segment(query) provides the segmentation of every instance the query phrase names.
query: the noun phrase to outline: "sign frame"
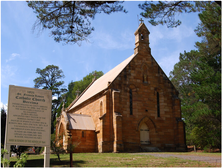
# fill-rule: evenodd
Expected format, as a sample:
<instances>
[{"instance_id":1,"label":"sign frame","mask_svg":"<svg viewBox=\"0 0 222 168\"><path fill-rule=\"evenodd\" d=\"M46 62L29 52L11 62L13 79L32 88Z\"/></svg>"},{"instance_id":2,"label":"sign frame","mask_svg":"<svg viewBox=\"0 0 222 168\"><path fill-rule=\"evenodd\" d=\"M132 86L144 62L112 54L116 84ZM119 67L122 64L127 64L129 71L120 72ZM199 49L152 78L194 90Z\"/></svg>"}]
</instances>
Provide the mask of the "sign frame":
<instances>
[{"instance_id":1,"label":"sign frame","mask_svg":"<svg viewBox=\"0 0 222 168\"><path fill-rule=\"evenodd\" d=\"M50 147L51 125L51 117L52 95L52 91L48 90L32 88L24 87L19 86L9 85L8 109L7 115L6 128L5 139L5 143L8 145L34 146L46 147ZM24 137L20 135L16 137L23 137L19 139L15 137L15 133L17 135L20 133L26 136ZM46 135L41 138L43 130ZM33 133L33 137L29 135L27 135ZM40 139L33 139L36 137L40 138ZM41 116L37 115L41 112ZM29 130L24 132L24 129ZM26 120L28 124L23 121ZM38 131L38 129L39 128L42 130ZM29 136L32 140L28 139ZM15 141L12 141L14 137ZM28 119L31 120L32 121L28 121ZM33 128L31 129L27 127ZM11 137L11 142L10 140Z\"/></svg>"}]
</instances>

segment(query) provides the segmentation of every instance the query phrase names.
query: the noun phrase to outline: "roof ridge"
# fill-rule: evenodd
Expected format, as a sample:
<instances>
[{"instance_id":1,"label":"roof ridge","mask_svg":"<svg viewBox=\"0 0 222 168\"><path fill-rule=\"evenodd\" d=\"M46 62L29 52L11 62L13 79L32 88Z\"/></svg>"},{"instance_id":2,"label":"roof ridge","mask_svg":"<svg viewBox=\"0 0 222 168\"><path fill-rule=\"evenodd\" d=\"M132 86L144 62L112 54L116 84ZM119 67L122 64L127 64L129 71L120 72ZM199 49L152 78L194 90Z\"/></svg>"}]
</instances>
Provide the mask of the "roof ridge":
<instances>
[{"instance_id":1,"label":"roof ridge","mask_svg":"<svg viewBox=\"0 0 222 168\"><path fill-rule=\"evenodd\" d=\"M116 78L125 68L133 59L137 54L132 54L132 55L120 63L112 69L98 79L96 80L88 86L77 100L74 100L72 104L71 103L68 110L70 110L81 104L92 97L96 95L107 88L108 87L107 82L111 82L112 83ZM86 94L88 90L89 91L88 95L85 95L85 92ZM91 88L92 86L93 88L93 89ZM98 83L99 82L101 83Z\"/></svg>"},{"instance_id":2,"label":"roof ridge","mask_svg":"<svg viewBox=\"0 0 222 168\"><path fill-rule=\"evenodd\" d=\"M69 110L71 107L71 105L72 107L75 103L86 91L96 80L92 80L92 81L82 93L75 99L73 101L67 108L66 110Z\"/></svg>"},{"instance_id":3,"label":"roof ridge","mask_svg":"<svg viewBox=\"0 0 222 168\"><path fill-rule=\"evenodd\" d=\"M91 117L91 115L79 114L71 113L67 113L67 115L72 116L78 116L87 117Z\"/></svg>"}]
</instances>

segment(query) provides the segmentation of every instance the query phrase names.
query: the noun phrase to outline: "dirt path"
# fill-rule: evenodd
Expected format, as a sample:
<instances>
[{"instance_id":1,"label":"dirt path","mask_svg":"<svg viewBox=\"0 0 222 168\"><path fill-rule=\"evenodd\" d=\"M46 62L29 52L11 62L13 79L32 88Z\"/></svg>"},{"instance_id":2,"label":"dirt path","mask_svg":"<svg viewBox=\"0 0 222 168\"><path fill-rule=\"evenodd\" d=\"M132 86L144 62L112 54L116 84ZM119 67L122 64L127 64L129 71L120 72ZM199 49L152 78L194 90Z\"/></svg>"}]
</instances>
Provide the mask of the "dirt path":
<instances>
[{"instance_id":1,"label":"dirt path","mask_svg":"<svg viewBox=\"0 0 222 168\"><path fill-rule=\"evenodd\" d=\"M168 154L152 153L136 153L139 155L151 155L157 157L175 157L177 158L191 160L202 161L210 163L215 163L217 166L220 162L221 165L221 157L217 156L201 156L191 155L193 154L189 155L184 155Z\"/></svg>"}]
</instances>

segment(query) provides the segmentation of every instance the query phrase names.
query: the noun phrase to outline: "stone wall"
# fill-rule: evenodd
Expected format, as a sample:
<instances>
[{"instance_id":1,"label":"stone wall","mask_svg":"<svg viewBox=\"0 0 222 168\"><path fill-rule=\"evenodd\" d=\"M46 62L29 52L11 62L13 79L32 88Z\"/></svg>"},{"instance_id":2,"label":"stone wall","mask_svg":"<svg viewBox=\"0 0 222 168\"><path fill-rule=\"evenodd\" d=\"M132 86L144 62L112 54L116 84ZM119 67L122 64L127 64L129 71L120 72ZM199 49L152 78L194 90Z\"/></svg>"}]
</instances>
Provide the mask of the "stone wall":
<instances>
[{"instance_id":1,"label":"stone wall","mask_svg":"<svg viewBox=\"0 0 222 168\"><path fill-rule=\"evenodd\" d=\"M134 54L138 54L133 59L123 70L111 84L109 84L108 89L96 95L74 109L70 112L72 113L90 115L94 121L96 129L95 133L96 141L96 150L99 152L111 152L134 151L138 151L149 148L170 151L180 150L181 151L185 150L185 145L184 124L181 118L180 100L178 97L178 93L173 85L152 56L150 47L149 46L149 33L145 25L140 25L139 29L135 32L136 40ZM147 125L149 132L149 143L145 145L140 143L140 126L145 123Z\"/></svg>"},{"instance_id":2,"label":"stone wall","mask_svg":"<svg viewBox=\"0 0 222 168\"><path fill-rule=\"evenodd\" d=\"M149 129L150 144L146 146L157 147L162 150L168 149L168 146L175 150L177 146L185 146L184 133L184 125L181 120L178 124L177 118L181 118L180 101L178 98L178 93L172 84L159 66L153 58L150 53L146 48L138 49L139 53L137 55L110 86L111 89L118 90L121 92L115 95L114 101L117 103L116 107L113 112L117 112L121 116L122 120L121 128L124 151L137 151L141 148L140 141L140 129L138 125L143 118L146 117L150 120L151 126L146 123ZM130 116L130 88L132 91L132 96L133 102L132 104L133 114ZM159 102L160 116L158 116L157 109L157 92L159 95ZM114 129L114 135L116 134Z\"/></svg>"},{"instance_id":3,"label":"stone wall","mask_svg":"<svg viewBox=\"0 0 222 168\"><path fill-rule=\"evenodd\" d=\"M84 153L93 152L97 152L96 146L97 144L97 139L95 133L95 131L85 130L71 130L72 136L72 144L74 145L74 149L73 152L76 153Z\"/></svg>"},{"instance_id":4,"label":"stone wall","mask_svg":"<svg viewBox=\"0 0 222 168\"><path fill-rule=\"evenodd\" d=\"M177 120L181 118L180 101L178 98L178 93L172 84L148 51L140 52L124 70L119 75L114 82L112 82L107 91L102 92L88 100L70 112L72 113L89 115L93 118L96 128L95 134L97 142L96 145L97 146L96 151L101 152L139 151L144 145L140 145L140 124L144 122L148 126L149 132L150 144L144 146L149 147L156 147L162 150L167 150L165 151L180 149L180 150L185 149L184 130L184 125L182 121ZM133 114L130 116L130 99L129 90L132 89L132 106ZM159 103L160 115L158 118L157 109L157 91L159 94ZM144 82L144 72L147 76Z\"/></svg>"},{"instance_id":5,"label":"stone wall","mask_svg":"<svg viewBox=\"0 0 222 168\"><path fill-rule=\"evenodd\" d=\"M105 91L101 93L88 100L69 112L72 113L79 114L90 115L93 119L95 125L95 129L96 129L94 132L96 139L96 151L101 152L109 152L111 151L110 146L111 145L107 146L107 142L110 143L110 138L109 140L110 135L109 128L110 128L109 115L107 114L109 109L108 110L106 98L106 94L104 94Z\"/></svg>"}]
</instances>

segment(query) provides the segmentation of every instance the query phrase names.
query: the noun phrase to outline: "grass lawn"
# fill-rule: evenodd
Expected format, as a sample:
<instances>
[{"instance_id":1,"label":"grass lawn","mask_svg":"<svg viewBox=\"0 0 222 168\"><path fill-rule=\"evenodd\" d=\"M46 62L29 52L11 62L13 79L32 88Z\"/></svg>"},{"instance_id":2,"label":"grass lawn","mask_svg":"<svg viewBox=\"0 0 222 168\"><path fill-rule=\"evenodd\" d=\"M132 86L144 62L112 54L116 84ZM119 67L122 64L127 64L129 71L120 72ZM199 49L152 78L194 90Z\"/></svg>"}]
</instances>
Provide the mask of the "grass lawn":
<instances>
[{"instance_id":1,"label":"grass lawn","mask_svg":"<svg viewBox=\"0 0 222 168\"><path fill-rule=\"evenodd\" d=\"M201 162L181 159L173 157L165 158L156 157L148 155L138 155L134 153L74 153L73 156L73 167L210 167L215 167L215 163L211 164L206 162ZM50 156L50 166L53 167L69 167L69 154L61 154L60 156L62 161L61 164L58 160L56 155L52 154ZM27 167L43 167L44 157L43 155L29 155L28 160L26 164ZM184 152L180 153L172 153L170 154L187 155L187 154L194 155L199 155L216 157L220 158L220 152L219 154L211 153L201 153L195 154L197 153L191 153ZM11 160L11 165L12 167L17 159L12 157L10 160ZM220 167L219 163L217 166Z\"/></svg>"},{"instance_id":2,"label":"grass lawn","mask_svg":"<svg viewBox=\"0 0 222 168\"><path fill-rule=\"evenodd\" d=\"M188 155L193 156L191 155L196 156L201 156L216 157L221 157L221 153L217 152L219 153L214 153L200 152L154 152L157 154L164 154L162 153L169 154L175 154L184 155Z\"/></svg>"}]
</instances>

